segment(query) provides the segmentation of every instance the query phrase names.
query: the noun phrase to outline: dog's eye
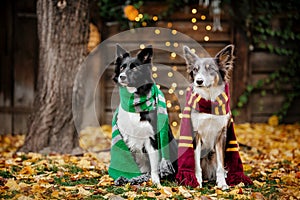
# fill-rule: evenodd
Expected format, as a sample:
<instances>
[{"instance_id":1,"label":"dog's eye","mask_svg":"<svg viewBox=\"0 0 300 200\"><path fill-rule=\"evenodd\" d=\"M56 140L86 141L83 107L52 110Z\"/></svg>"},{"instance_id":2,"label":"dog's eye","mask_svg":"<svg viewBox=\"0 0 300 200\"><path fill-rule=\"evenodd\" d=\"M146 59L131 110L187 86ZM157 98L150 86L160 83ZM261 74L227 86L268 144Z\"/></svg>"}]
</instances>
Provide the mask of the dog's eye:
<instances>
[{"instance_id":1,"label":"dog's eye","mask_svg":"<svg viewBox=\"0 0 300 200\"><path fill-rule=\"evenodd\" d=\"M211 67L211 65L207 64L205 66L206 70L207 69Z\"/></svg>"},{"instance_id":2,"label":"dog's eye","mask_svg":"<svg viewBox=\"0 0 300 200\"><path fill-rule=\"evenodd\" d=\"M132 63L130 65L130 69L135 69L136 67L136 65Z\"/></svg>"},{"instance_id":3,"label":"dog's eye","mask_svg":"<svg viewBox=\"0 0 300 200\"><path fill-rule=\"evenodd\" d=\"M133 63L130 64L130 69L134 71L137 71L137 66Z\"/></svg>"},{"instance_id":4,"label":"dog's eye","mask_svg":"<svg viewBox=\"0 0 300 200\"><path fill-rule=\"evenodd\" d=\"M193 68L193 72L198 72L198 69L197 68Z\"/></svg>"},{"instance_id":5,"label":"dog's eye","mask_svg":"<svg viewBox=\"0 0 300 200\"><path fill-rule=\"evenodd\" d=\"M122 66L121 64L120 71L123 71L126 67L126 65L124 63Z\"/></svg>"}]
</instances>

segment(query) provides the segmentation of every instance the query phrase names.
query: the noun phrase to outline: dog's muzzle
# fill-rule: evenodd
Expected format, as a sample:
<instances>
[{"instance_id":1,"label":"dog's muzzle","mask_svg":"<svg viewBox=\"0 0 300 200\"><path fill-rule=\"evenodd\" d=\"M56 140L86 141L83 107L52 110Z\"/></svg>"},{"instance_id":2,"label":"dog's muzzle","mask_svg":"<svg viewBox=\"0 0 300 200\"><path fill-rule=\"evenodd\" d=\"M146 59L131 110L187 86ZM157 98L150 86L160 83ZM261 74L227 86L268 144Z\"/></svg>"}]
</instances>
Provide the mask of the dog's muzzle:
<instances>
[{"instance_id":1,"label":"dog's muzzle","mask_svg":"<svg viewBox=\"0 0 300 200\"><path fill-rule=\"evenodd\" d=\"M118 78L118 82L122 85L124 86L128 85L127 75L125 73L121 73Z\"/></svg>"}]
</instances>

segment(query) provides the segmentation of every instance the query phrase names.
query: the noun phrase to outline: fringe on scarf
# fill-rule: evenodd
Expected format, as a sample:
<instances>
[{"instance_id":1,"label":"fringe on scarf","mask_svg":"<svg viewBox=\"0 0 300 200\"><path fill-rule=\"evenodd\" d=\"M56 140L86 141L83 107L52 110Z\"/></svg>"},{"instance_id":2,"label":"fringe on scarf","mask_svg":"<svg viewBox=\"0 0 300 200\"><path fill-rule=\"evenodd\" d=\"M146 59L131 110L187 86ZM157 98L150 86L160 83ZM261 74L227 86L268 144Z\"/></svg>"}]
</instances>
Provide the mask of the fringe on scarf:
<instances>
[{"instance_id":1,"label":"fringe on scarf","mask_svg":"<svg viewBox=\"0 0 300 200\"><path fill-rule=\"evenodd\" d=\"M252 185L253 183L251 179L242 172L235 172L233 173L228 173L227 176L226 181L228 185L233 186L238 184L242 182L246 185Z\"/></svg>"},{"instance_id":2,"label":"fringe on scarf","mask_svg":"<svg viewBox=\"0 0 300 200\"><path fill-rule=\"evenodd\" d=\"M115 180L114 183L117 186L121 186L126 184L129 183L132 185L138 185L144 182L146 182L151 178L150 173L145 173L147 174L143 174L139 176L129 179L122 176Z\"/></svg>"},{"instance_id":3,"label":"fringe on scarf","mask_svg":"<svg viewBox=\"0 0 300 200\"><path fill-rule=\"evenodd\" d=\"M167 160L164 158L163 157L160 163L159 170L160 168L160 177L162 178L175 173L175 169L174 169L172 164L170 160Z\"/></svg>"},{"instance_id":4,"label":"fringe on scarf","mask_svg":"<svg viewBox=\"0 0 300 200\"><path fill-rule=\"evenodd\" d=\"M195 175L195 173L196 172L192 171L181 170L177 173L176 178L180 185L191 186L191 187L195 187L199 186L199 184Z\"/></svg>"}]
</instances>

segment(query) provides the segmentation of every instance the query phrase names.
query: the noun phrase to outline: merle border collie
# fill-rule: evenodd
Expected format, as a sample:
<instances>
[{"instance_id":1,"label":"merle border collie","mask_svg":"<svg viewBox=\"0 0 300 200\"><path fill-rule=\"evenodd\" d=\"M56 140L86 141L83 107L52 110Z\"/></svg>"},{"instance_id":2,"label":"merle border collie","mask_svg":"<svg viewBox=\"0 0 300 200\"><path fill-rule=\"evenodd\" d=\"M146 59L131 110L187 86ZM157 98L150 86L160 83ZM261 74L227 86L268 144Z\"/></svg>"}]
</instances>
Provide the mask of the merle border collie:
<instances>
[{"instance_id":1,"label":"merle border collie","mask_svg":"<svg viewBox=\"0 0 300 200\"><path fill-rule=\"evenodd\" d=\"M228 189L228 186L225 180L226 172L224 168L224 157L227 127L231 118L230 112L225 115L218 115L199 112L192 109L191 114L191 120L193 129L196 133L195 142L197 147L194 149L195 163L195 174L200 187L202 186L202 179L203 177L209 180L216 180L218 187L224 189ZM215 101L218 96L225 91L225 84L230 81L230 73L232 72L234 55L233 57L234 45L228 45L223 49L213 58L201 58L191 51L189 47L184 46L183 49L188 71L192 80L192 88L195 93L208 100Z\"/></svg>"}]
</instances>

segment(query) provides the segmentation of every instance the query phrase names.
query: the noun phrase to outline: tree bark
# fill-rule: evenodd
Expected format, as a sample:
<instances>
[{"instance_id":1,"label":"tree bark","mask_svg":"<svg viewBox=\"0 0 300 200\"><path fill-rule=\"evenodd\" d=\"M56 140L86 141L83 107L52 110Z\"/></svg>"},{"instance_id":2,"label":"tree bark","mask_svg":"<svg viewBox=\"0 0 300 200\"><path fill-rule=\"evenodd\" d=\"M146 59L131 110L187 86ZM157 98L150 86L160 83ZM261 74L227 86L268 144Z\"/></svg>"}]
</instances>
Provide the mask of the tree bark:
<instances>
[{"instance_id":1,"label":"tree bark","mask_svg":"<svg viewBox=\"0 0 300 200\"><path fill-rule=\"evenodd\" d=\"M39 40L39 65L37 89L34 105L35 110L31 116L29 122L29 131L26 137L24 145L19 151L26 152L39 152L48 153L52 152L63 153L74 153L75 149L79 150L79 138L75 128L72 113L72 95L75 77L78 70L86 55L87 49L89 25L88 12L88 0L79 0L75 1L61 0L37 0L37 7L38 32Z\"/></svg>"}]
</instances>

